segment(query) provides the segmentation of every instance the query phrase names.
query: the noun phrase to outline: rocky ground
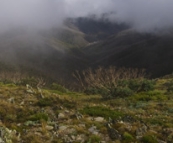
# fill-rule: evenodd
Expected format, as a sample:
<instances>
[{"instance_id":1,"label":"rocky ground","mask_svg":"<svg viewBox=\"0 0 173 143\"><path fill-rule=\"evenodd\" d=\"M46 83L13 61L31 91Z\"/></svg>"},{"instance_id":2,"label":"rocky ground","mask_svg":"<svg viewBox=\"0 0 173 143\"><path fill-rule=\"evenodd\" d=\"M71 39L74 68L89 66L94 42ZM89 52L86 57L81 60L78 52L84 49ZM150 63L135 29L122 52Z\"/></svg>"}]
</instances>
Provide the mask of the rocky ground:
<instances>
[{"instance_id":1,"label":"rocky ground","mask_svg":"<svg viewBox=\"0 0 173 143\"><path fill-rule=\"evenodd\" d=\"M12 84L5 84L1 83L0 88L0 143L75 143L139 143L171 143L173 140L173 103L172 92L167 92L167 82L171 79L163 79L165 78L157 80L156 90L133 95L129 97L109 100L104 100L98 95L87 95L79 93L46 89L39 89L32 87L29 85L25 86Z\"/></svg>"}]
</instances>

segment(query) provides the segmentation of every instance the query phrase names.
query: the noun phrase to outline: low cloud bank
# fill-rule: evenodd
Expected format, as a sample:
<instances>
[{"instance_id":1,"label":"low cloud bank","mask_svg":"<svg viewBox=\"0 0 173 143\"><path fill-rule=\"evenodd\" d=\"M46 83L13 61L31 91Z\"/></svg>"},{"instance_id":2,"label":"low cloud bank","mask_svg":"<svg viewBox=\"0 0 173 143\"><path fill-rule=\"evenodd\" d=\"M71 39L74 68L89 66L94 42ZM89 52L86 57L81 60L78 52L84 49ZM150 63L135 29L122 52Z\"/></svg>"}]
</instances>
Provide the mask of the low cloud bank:
<instances>
[{"instance_id":1,"label":"low cloud bank","mask_svg":"<svg viewBox=\"0 0 173 143\"><path fill-rule=\"evenodd\" d=\"M14 0L16 1L8 0L0 0L0 33L2 33L13 28L18 28L23 27L29 29L43 29L60 26L63 24L63 20L68 17L81 17L90 15L95 14L99 19L103 14L107 13L107 17L110 21L122 23L128 23L133 28L140 31L146 31L165 30L173 27L173 15L172 17L173 9L173 1L171 0L111 0L53 0Z\"/></svg>"}]
</instances>

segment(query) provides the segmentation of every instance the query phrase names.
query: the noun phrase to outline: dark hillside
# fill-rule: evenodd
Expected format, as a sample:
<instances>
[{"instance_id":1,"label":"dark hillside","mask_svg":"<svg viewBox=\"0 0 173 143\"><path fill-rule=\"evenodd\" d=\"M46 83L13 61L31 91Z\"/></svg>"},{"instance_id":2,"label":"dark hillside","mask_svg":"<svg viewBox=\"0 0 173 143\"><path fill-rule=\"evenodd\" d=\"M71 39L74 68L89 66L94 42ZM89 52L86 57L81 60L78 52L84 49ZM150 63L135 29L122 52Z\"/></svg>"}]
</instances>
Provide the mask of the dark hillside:
<instances>
[{"instance_id":1,"label":"dark hillside","mask_svg":"<svg viewBox=\"0 0 173 143\"><path fill-rule=\"evenodd\" d=\"M43 76L59 81L64 81L71 85L73 81L72 73L76 70L83 70L90 67L95 68L99 66L103 66L107 67L111 65L122 67L146 68L148 72L152 74L153 77L156 77L172 73L173 69L173 42L172 40L173 36L163 35L157 36L157 35L137 33L122 24L113 24L107 21L95 20L91 18L79 18L74 20L68 19L65 24L61 29L55 28L49 31L43 31L35 33L36 32L27 33L25 29L17 29L6 33L0 36L0 71L18 71L32 75Z\"/></svg>"},{"instance_id":2,"label":"dark hillside","mask_svg":"<svg viewBox=\"0 0 173 143\"><path fill-rule=\"evenodd\" d=\"M107 39L106 40L87 47L83 49L88 55L90 57L92 66L95 67L99 65L106 66L115 65L113 66L125 67L144 68L155 77L164 75L172 72L173 70L173 64L172 66L173 58L173 45L172 36L164 36L166 35L159 36L148 34L142 34L130 31L123 31L125 32L121 32L117 35L112 36Z\"/></svg>"}]
</instances>

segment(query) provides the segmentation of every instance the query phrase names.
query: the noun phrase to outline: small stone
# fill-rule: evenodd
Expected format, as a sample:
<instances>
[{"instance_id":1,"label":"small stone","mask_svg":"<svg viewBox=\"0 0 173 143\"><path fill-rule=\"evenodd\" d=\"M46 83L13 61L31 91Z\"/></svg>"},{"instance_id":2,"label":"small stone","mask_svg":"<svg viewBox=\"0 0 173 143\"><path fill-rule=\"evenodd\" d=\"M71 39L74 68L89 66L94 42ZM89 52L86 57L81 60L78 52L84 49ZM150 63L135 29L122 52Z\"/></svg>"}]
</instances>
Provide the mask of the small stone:
<instances>
[{"instance_id":1,"label":"small stone","mask_svg":"<svg viewBox=\"0 0 173 143\"><path fill-rule=\"evenodd\" d=\"M26 88L28 89L25 91L31 94L34 94L35 92L32 87L28 84L26 84Z\"/></svg>"},{"instance_id":2,"label":"small stone","mask_svg":"<svg viewBox=\"0 0 173 143\"><path fill-rule=\"evenodd\" d=\"M79 134L76 138L76 141L81 141L82 139L82 138Z\"/></svg>"},{"instance_id":3,"label":"small stone","mask_svg":"<svg viewBox=\"0 0 173 143\"><path fill-rule=\"evenodd\" d=\"M15 97L12 97L8 99L8 102L11 103L15 103L14 98Z\"/></svg>"},{"instance_id":4,"label":"small stone","mask_svg":"<svg viewBox=\"0 0 173 143\"><path fill-rule=\"evenodd\" d=\"M85 128L86 127L85 124L80 124L77 126Z\"/></svg>"},{"instance_id":5,"label":"small stone","mask_svg":"<svg viewBox=\"0 0 173 143\"><path fill-rule=\"evenodd\" d=\"M75 115L78 120L79 120L84 117L83 116L81 113L77 112Z\"/></svg>"},{"instance_id":6,"label":"small stone","mask_svg":"<svg viewBox=\"0 0 173 143\"><path fill-rule=\"evenodd\" d=\"M76 133L76 130L73 128L69 129L68 128L67 134L71 134Z\"/></svg>"},{"instance_id":7,"label":"small stone","mask_svg":"<svg viewBox=\"0 0 173 143\"><path fill-rule=\"evenodd\" d=\"M0 136L0 143L5 143L2 139Z\"/></svg>"},{"instance_id":8,"label":"small stone","mask_svg":"<svg viewBox=\"0 0 173 143\"><path fill-rule=\"evenodd\" d=\"M46 125L48 126L44 127L49 131L53 130L53 126Z\"/></svg>"},{"instance_id":9,"label":"small stone","mask_svg":"<svg viewBox=\"0 0 173 143\"><path fill-rule=\"evenodd\" d=\"M33 121L27 121L24 123L26 126L31 126L29 125L34 126L36 123Z\"/></svg>"},{"instance_id":10,"label":"small stone","mask_svg":"<svg viewBox=\"0 0 173 143\"><path fill-rule=\"evenodd\" d=\"M79 134L81 135L77 135L76 140L76 141L81 143L85 142L86 136L83 134Z\"/></svg>"},{"instance_id":11,"label":"small stone","mask_svg":"<svg viewBox=\"0 0 173 143\"><path fill-rule=\"evenodd\" d=\"M89 128L88 131L90 132L94 132L96 130L96 126L93 126Z\"/></svg>"},{"instance_id":12,"label":"small stone","mask_svg":"<svg viewBox=\"0 0 173 143\"><path fill-rule=\"evenodd\" d=\"M138 140L142 138L144 136L136 136L137 141Z\"/></svg>"},{"instance_id":13,"label":"small stone","mask_svg":"<svg viewBox=\"0 0 173 143\"><path fill-rule=\"evenodd\" d=\"M65 113L69 114L68 113L71 111L66 110L65 109Z\"/></svg>"},{"instance_id":14,"label":"small stone","mask_svg":"<svg viewBox=\"0 0 173 143\"><path fill-rule=\"evenodd\" d=\"M21 106L25 104L23 100L20 104Z\"/></svg>"},{"instance_id":15,"label":"small stone","mask_svg":"<svg viewBox=\"0 0 173 143\"><path fill-rule=\"evenodd\" d=\"M93 126L87 130L93 134L98 135L98 129L97 131L96 126Z\"/></svg>"},{"instance_id":16,"label":"small stone","mask_svg":"<svg viewBox=\"0 0 173 143\"><path fill-rule=\"evenodd\" d=\"M61 111L63 108L61 105L60 107Z\"/></svg>"},{"instance_id":17,"label":"small stone","mask_svg":"<svg viewBox=\"0 0 173 143\"><path fill-rule=\"evenodd\" d=\"M58 119L62 119L66 117L65 116L63 113L59 113L58 118Z\"/></svg>"},{"instance_id":18,"label":"small stone","mask_svg":"<svg viewBox=\"0 0 173 143\"><path fill-rule=\"evenodd\" d=\"M158 142L159 143L166 143L166 142L161 140L157 140Z\"/></svg>"},{"instance_id":19,"label":"small stone","mask_svg":"<svg viewBox=\"0 0 173 143\"><path fill-rule=\"evenodd\" d=\"M72 140L75 140L75 136L73 134L71 137Z\"/></svg>"},{"instance_id":20,"label":"small stone","mask_svg":"<svg viewBox=\"0 0 173 143\"><path fill-rule=\"evenodd\" d=\"M85 119L92 121L94 120L93 117L88 117Z\"/></svg>"},{"instance_id":21,"label":"small stone","mask_svg":"<svg viewBox=\"0 0 173 143\"><path fill-rule=\"evenodd\" d=\"M148 126L144 125L142 127L137 129L136 132L136 138L139 138L143 136L147 131L147 127Z\"/></svg>"},{"instance_id":22,"label":"small stone","mask_svg":"<svg viewBox=\"0 0 173 143\"><path fill-rule=\"evenodd\" d=\"M60 126L59 129L59 131L62 131L67 129L69 127L65 126Z\"/></svg>"},{"instance_id":23,"label":"small stone","mask_svg":"<svg viewBox=\"0 0 173 143\"><path fill-rule=\"evenodd\" d=\"M97 117L93 119L98 122L103 122L104 120L104 118L102 117Z\"/></svg>"},{"instance_id":24,"label":"small stone","mask_svg":"<svg viewBox=\"0 0 173 143\"><path fill-rule=\"evenodd\" d=\"M123 124L124 122L123 121L119 121L119 123Z\"/></svg>"},{"instance_id":25,"label":"small stone","mask_svg":"<svg viewBox=\"0 0 173 143\"><path fill-rule=\"evenodd\" d=\"M30 89L26 90L28 93L33 94L35 94L33 93L35 92Z\"/></svg>"},{"instance_id":26,"label":"small stone","mask_svg":"<svg viewBox=\"0 0 173 143\"><path fill-rule=\"evenodd\" d=\"M34 132L34 134L38 136L42 136L43 135L39 132Z\"/></svg>"}]
</instances>

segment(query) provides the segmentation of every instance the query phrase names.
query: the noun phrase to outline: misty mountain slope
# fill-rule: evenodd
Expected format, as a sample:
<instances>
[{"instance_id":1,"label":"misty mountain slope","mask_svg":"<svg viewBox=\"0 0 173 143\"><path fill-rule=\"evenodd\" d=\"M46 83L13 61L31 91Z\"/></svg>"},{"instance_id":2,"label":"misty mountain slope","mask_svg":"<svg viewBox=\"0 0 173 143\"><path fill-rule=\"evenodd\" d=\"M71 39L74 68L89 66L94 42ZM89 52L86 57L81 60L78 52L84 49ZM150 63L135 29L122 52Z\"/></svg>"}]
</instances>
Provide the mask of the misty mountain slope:
<instances>
[{"instance_id":1,"label":"misty mountain slope","mask_svg":"<svg viewBox=\"0 0 173 143\"><path fill-rule=\"evenodd\" d=\"M84 69L85 63L87 66L87 60L85 54L80 51L79 47L84 46L88 43L82 38L84 34L75 30L68 28L63 28L59 34L57 30L58 35L50 31L46 33L47 32L37 33L28 33L25 31L17 33L13 35L10 31L5 37L4 34L0 40L0 46L1 50L0 55L0 60L3 65L9 65L9 69L11 66L11 71L15 71L15 70L34 75L40 76L44 75L57 80L60 79L66 79L70 80L69 78L74 70L76 70L80 68ZM64 33L70 37L78 40L74 41L72 39L73 43L70 43L68 38L61 39L61 33ZM6 66L1 66L1 71L8 69Z\"/></svg>"},{"instance_id":2,"label":"misty mountain slope","mask_svg":"<svg viewBox=\"0 0 173 143\"><path fill-rule=\"evenodd\" d=\"M161 35L163 36L158 36L150 34L142 34L134 32L127 31L123 31L118 34L119 35L112 36L104 41L95 44L84 48L85 53L88 54L88 55L91 60L91 66L94 67L99 66L97 65L106 66L113 65L121 67L125 67L144 68L150 73L154 76L159 76L170 73L173 71L173 64L172 66L173 58L173 43L172 38L173 36Z\"/></svg>"},{"instance_id":3,"label":"misty mountain slope","mask_svg":"<svg viewBox=\"0 0 173 143\"><path fill-rule=\"evenodd\" d=\"M78 48L86 46L88 43L88 42L85 38L85 34L79 30L73 25L73 27L70 23L66 23L66 26L65 26L60 29L53 29L53 31L51 31L52 41L53 42L56 44L55 47L57 46L65 48Z\"/></svg>"},{"instance_id":4,"label":"misty mountain slope","mask_svg":"<svg viewBox=\"0 0 173 143\"><path fill-rule=\"evenodd\" d=\"M92 19L83 18L81 23L81 18L76 20L69 19L65 22L63 27L59 28L53 28L50 30L36 32L32 31L28 32L24 29L20 29L9 31L3 35L0 36L0 59L1 71L5 70L16 71L16 70L21 72L39 76L45 76L57 80L63 80L69 83L74 80L71 74L76 70L83 70L90 67L95 68L99 66L104 66L106 67L112 65L122 67L147 68L145 69L154 76L159 76L173 72L173 67L172 63L173 59L173 45L172 36L165 35L159 36L152 34L146 34L135 32L133 30L121 25L115 24L111 24L108 22L95 21ZM99 37L99 33L103 33L104 37ZM91 39L87 39L89 35Z\"/></svg>"},{"instance_id":5,"label":"misty mountain slope","mask_svg":"<svg viewBox=\"0 0 173 143\"><path fill-rule=\"evenodd\" d=\"M10 30L4 34L0 38L0 46L1 50L0 57L0 61L5 65L9 65L14 71L16 70L29 73L36 75L46 75L54 79L58 79L60 78L70 80L72 73L76 70L82 70L88 68L90 59L86 54L81 48L87 46L90 41L86 38L89 33L92 36L96 36L100 32L107 35L106 37L112 33L116 33L118 28L119 31L122 29L115 24L112 24L108 22L95 21L90 19L84 18L84 21L89 21L76 24L76 20L69 19L65 21L63 27L57 28L53 28L49 30L41 31L28 31L24 28ZM96 28L97 28L94 32L92 26ZM81 30L81 27L85 27L85 30ZM111 29L115 26L115 27L112 31ZM87 28L89 32L85 31ZM95 39L98 40L98 38Z\"/></svg>"}]
</instances>

